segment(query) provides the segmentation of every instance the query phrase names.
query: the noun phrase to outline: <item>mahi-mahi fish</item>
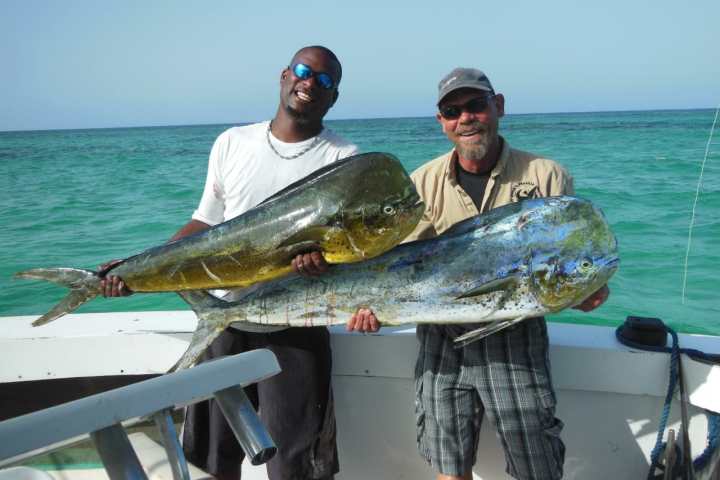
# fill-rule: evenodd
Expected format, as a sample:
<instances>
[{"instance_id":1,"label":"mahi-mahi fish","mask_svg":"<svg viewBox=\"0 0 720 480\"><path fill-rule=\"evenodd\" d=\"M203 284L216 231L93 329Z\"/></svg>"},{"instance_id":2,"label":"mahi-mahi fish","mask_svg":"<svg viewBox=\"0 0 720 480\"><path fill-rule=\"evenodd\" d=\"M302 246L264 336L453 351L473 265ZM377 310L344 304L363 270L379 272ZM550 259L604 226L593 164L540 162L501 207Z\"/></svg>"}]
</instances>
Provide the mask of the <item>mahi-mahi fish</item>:
<instances>
[{"instance_id":1,"label":"mahi-mahi fish","mask_svg":"<svg viewBox=\"0 0 720 480\"><path fill-rule=\"evenodd\" d=\"M319 249L329 264L355 262L375 257L400 243L414 228L422 215L423 206L409 177L397 158L385 153L367 153L346 158L322 168L292 184L242 215L201 232L145 251L125 259L104 272L72 268L38 268L16 273L18 278L46 280L69 287L71 292L47 313L32 323L36 326L42 325L74 310L82 304L100 294L100 281L108 273L121 277L127 286L135 292L155 292L244 287L286 275L292 271L291 261L297 254Z\"/></svg>"},{"instance_id":2,"label":"mahi-mahi fish","mask_svg":"<svg viewBox=\"0 0 720 480\"><path fill-rule=\"evenodd\" d=\"M529 200L504 206L459 223L438 237L403 244L369 261L332 267L327 274L317 278L289 277L253 286L237 301L224 302L202 292L182 292L181 296L189 303L199 318L199 324L188 349L174 368L186 368L192 365L210 342L230 324L247 331L271 331L294 326L313 326L345 323L360 307L372 308L382 325L397 325L406 323L465 324L481 323L479 327L454 339L461 345L481 338L524 319L556 312L578 304L605 284L618 267L617 242L602 212L589 201L574 197L565 196Z\"/></svg>"}]
</instances>

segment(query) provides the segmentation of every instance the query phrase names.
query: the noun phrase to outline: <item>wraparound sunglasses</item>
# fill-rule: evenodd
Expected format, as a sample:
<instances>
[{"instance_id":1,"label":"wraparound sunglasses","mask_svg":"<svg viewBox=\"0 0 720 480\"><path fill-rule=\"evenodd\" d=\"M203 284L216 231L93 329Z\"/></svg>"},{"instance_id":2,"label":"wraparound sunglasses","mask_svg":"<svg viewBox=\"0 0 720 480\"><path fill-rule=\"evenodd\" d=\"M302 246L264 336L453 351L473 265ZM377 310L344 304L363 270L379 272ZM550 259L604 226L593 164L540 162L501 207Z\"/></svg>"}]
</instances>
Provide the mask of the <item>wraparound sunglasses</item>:
<instances>
[{"instance_id":1,"label":"wraparound sunglasses","mask_svg":"<svg viewBox=\"0 0 720 480\"><path fill-rule=\"evenodd\" d=\"M305 80L314 76L322 88L329 90L334 87L335 83L332 77L328 74L324 72L315 72L308 66L302 63L296 63L291 69L294 75L301 80Z\"/></svg>"},{"instance_id":2,"label":"wraparound sunglasses","mask_svg":"<svg viewBox=\"0 0 720 480\"><path fill-rule=\"evenodd\" d=\"M445 105L439 107L439 111L442 117L448 120L453 120L459 118L463 111L473 114L482 112L486 110L493 96L491 95L485 95L487 96L477 97L469 101L462 105Z\"/></svg>"}]
</instances>

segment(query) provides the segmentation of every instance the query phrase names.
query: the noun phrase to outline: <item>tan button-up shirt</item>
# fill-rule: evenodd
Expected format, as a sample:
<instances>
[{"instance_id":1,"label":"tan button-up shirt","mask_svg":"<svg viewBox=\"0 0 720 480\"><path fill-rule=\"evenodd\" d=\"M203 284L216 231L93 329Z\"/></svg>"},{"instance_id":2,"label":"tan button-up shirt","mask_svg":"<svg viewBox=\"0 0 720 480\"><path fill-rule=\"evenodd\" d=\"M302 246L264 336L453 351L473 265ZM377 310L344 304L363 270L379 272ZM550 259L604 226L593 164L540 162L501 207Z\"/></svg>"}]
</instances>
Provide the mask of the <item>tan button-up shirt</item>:
<instances>
[{"instance_id":1,"label":"tan button-up shirt","mask_svg":"<svg viewBox=\"0 0 720 480\"><path fill-rule=\"evenodd\" d=\"M573 179L563 167L551 160L542 158L530 153L510 148L508 142L504 140L500 157L490 174L482 202L481 212L523 199L573 194ZM429 238L440 234L455 224L480 213L470 197L458 184L455 169L455 149L425 164L412 173L411 177L421 198L425 204L425 211L423 217L414 231L404 241Z\"/></svg>"}]
</instances>

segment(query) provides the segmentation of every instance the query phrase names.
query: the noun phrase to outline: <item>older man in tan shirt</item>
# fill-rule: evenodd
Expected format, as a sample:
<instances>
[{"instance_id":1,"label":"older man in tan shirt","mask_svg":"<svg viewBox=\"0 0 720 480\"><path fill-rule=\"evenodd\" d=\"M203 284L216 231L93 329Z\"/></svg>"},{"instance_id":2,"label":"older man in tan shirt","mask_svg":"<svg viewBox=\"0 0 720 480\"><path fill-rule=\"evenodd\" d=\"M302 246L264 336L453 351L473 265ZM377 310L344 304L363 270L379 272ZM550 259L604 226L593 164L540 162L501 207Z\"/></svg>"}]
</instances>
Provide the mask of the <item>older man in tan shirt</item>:
<instances>
[{"instance_id":1,"label":"older man in tan shirt","mask_svg":"<svg viewBox=\"0 0 720 480\"><path fill-rule=\"evenodd\" d=\"M563 425L555 416L555 396L550 374L547 331L544 317L525 321L461 348L455 348L453 341L456 336L480 326L426 325L416 327L420 350L416 367L416 407L419 451L438 473L438 480L471 480L482 418L485 413L495 426L505 451L508 474L519 479L554 479L562 477L564 446L559 436ZM442 79L439 88L437 120L454 147L451 151L425 164L411 175L426 208L423 219L406 241L433 237L443 232L456 223L499 206L524 199L573 194L573 178L556 162L512 148L498 133L499 120L504 114L504 96L495 92L486 74L476 69L457 68ZM380 323L371 310L361 309L348 322L348 330L377 331ZM576 308L587 312L601 305L610 293L605 286Z\"/></svg>"},{"instance_id":2,"label":"older man in tan shirt","mask_svg":"<svg viewBox=\"0 0 720 480\"><path fill-rule=\"evenodd\" d=\"M411 176L420 195L426 206L425 214L415 230L405 241L408 241L436 236L461 221L500 206L528 198L533 198L573 194L573 180L563 168L555 162L526 152L510 148L508 142L499 137L499 159L485 171L474 172L474 164L464 167L455 149L427 163L414 172ZM484 184L484 191L478 192L477 198L473 197L473 183L465 187L461 184L466 175L472 182Z\"/></svg>"}]
</instances>

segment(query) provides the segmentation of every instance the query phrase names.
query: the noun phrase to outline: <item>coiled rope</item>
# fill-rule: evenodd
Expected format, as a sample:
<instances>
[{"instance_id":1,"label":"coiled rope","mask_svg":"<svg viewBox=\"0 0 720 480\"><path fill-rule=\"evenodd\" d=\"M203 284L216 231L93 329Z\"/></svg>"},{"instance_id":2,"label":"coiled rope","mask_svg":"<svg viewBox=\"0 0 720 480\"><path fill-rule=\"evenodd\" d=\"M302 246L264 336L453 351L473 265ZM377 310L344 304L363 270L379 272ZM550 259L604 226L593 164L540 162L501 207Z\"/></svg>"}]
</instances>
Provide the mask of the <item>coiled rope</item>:
<instances>
[{"instance_id":1,"label":"coiled rope","mask_svg":"<svg viewBox=\"0 0 720 480\"><path fill-rule=\"evenodd\" d=\"M694 359L716 363L720 362L720 355L712 355L693 349L680 348L677 333L671 328L663 324L664 330L672 337L672 346L652 346L636 342L627 338L623 333L624 325L619 326L616 330L616 337L619 342L634 349L657 352L670 353L670 363L668 387L658 427L658 432L655 445L650 454L651 463L648 475L648 480L655 479L654 472L656 468L665 469L660 463L660 458L667 445L663 440L664 434L669 416L673 396L678 384L679 376L680 354L685 354ZM708 422L707 445L703 452L693 461L693 469L697 472L706 467L710 459L720 443L720 414L706 411Z\"/></svg>"}]
</instances>

